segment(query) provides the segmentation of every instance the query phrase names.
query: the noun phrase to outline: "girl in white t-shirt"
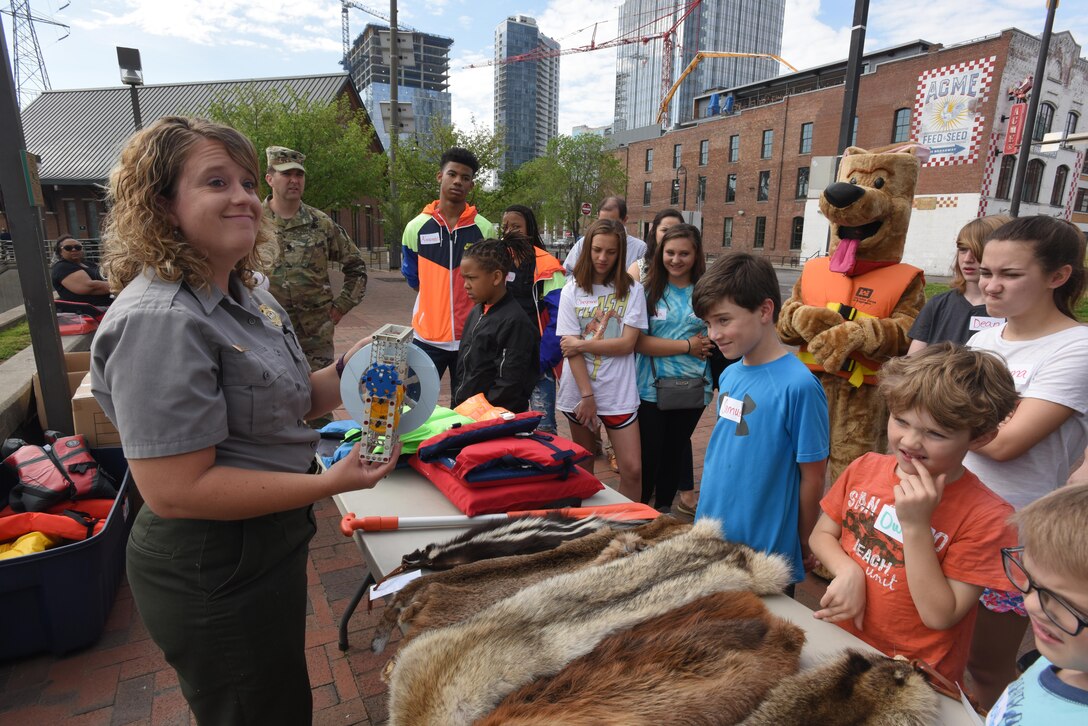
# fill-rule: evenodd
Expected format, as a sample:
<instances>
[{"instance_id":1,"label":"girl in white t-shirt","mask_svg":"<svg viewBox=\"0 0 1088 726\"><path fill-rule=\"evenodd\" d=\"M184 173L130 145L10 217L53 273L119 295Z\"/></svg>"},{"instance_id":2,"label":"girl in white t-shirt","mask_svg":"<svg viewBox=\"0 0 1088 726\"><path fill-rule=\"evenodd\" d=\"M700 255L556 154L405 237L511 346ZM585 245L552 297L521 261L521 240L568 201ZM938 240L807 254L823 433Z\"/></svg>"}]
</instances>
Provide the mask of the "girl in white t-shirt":
<instances>
[{"instance_id":1,"label":"girl in white t-shirt","mask_svg":"<svg viewBox=\"0 0 1088 726\"><path fill-rule=\"evenodd\" d=\"M607 429L619 464L620 483L618 491L637 502L641 494L641 454L637 419L640 400L637 392L634 348L641 330L647 327L645 298L641 285L633 281L624 268L626 256L626 231L622 224L613 220L598 220L589 227L572 277L562 290L556 330L566 362L560 381L556 407L569 419L572 438L589 451L595 448L595 432L601 423ZM587 469L593 473L592 459Z\"/></svg>"},{"instance_id":2,"label":"girl in white t-shirt","mask_svg":"<svg viewBox=\"0 0 1088 726\"><path fill-rule=\"evenodd\" d=\"M1077 321L1074 310L1085 286L1085 235L1069 222L1042 215L1018 218L995 230L984 245L980 271L980 286L989 316L1006 318L1005 325L976 333L968 347L991 351L1005 358L1022 400L989 444L967 454L964 465L989 487L1018 509L1063 485L1088 445L1088 328ZM987 590L982 596L969 665L983 705L989 707L1016 676L1015 657L1028 623L1020 595Z\"/></svg>"}]
</instances>

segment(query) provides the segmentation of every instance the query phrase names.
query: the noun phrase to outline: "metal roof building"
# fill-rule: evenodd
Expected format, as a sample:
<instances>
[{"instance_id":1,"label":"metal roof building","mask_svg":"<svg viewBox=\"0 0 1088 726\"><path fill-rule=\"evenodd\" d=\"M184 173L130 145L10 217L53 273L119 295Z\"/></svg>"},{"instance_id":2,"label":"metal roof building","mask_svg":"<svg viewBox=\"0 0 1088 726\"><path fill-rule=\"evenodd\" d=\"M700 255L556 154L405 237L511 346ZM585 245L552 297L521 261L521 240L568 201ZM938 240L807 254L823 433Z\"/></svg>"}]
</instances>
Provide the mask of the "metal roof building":
<instances>
[{"instance_id":1,"label":"metal roof building","mask_svg":"<svg viewBox=\"0 0 1088 726\"><path fill-rule=\"evenodd\" d=\"M94 89L47 91L39 95L21 114L28 151L41 155L40 177L43 184L85 184L105 182L124 143L135 129L129 87L120 86ZM348 73L320 75L137 86L141 114L145 126L160 117L171 115L205 115L213 101L240 86L252 85L258 90L290 91L312 99L332 101L344 93L350 94L354 106L363 107Z\"/></svg>"}]
</instances>

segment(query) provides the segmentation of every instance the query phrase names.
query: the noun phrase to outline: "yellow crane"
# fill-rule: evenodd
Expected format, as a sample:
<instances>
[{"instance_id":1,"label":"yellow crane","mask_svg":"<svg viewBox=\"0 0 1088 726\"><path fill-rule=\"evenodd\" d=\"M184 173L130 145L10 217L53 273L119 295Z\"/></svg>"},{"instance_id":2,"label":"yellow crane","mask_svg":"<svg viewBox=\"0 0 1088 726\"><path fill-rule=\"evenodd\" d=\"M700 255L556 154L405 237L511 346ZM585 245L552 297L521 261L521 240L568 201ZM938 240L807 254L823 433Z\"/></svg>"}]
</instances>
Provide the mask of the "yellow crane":
<instances>
[{"instance_id":1,"label":"yellow crane","mask_svg":"<svg viewBox=\"0 0 1088 726\"><path fill-rule=\"evenodd\" d=\"M656 122L661 123L667 114L670 102L683 81L704 58L736 58L749 57L770 58L779 62L795 73L798 69L777 55L762 53L727 52L699 51L663 98Z\"/></svg>"}]
</instances>

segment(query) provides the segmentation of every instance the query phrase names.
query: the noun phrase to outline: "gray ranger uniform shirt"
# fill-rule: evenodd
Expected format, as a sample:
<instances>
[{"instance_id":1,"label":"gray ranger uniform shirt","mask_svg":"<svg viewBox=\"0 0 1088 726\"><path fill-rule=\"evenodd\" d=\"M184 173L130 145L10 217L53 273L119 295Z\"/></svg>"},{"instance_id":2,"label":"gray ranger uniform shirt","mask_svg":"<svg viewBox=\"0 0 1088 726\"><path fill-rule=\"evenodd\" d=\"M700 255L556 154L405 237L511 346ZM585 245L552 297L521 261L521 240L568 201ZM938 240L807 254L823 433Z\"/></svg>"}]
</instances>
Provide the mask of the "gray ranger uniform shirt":
<instances>
[{"instance_id":1,"label":"gray ranger uniform shirt","mask_svg":"<svg viewBox=\"0 0 1088 726\"><path fill-rule=\"evenodd\" d=\"M126 457L136 459L177 455L216 446L216 465L271 471L304 472L313 459L319 435L302 421L311 404L310 369L285 312L266 290L248 290L232 272L229 297L213 286L196 291L183 282L166 282L149 270L126 285L109 310L95 336L92 347L91 382L93 394L119 432Z\"/></svg>"}]
</instances>

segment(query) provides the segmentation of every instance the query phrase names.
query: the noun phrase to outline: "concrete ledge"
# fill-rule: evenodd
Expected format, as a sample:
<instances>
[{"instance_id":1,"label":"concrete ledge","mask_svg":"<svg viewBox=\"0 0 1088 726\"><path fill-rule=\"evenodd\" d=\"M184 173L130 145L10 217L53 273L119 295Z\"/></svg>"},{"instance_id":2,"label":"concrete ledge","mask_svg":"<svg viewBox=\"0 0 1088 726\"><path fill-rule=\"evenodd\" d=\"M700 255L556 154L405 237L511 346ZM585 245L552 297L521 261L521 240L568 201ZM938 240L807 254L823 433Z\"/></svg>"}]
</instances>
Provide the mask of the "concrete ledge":
<instances>
[{"instance_id":1,"label":"concrete ledge","mask_svg":"<svg viewBox=\"0 0 1088 726\"><path fill-rule=\"evenodd\" d=\"M29 414L33 375L36 371L36 364L32 348L28 347L0 365L0 440L10 437L13 432L25 422ZM75 336L61 336L64 352L89 351L93 333Z\"/></svg>"},{"instance_id":2,"label":"concrete ledge","mask_svg":"<svg viewBox=\"0 0 1088 726\"><path fill-rule=\"evenodd\" d=\"M11 309L0 313L0 331L1 331L18 324L25 320L25 306L21 305Z\"/></svg>"}]
</instances>

